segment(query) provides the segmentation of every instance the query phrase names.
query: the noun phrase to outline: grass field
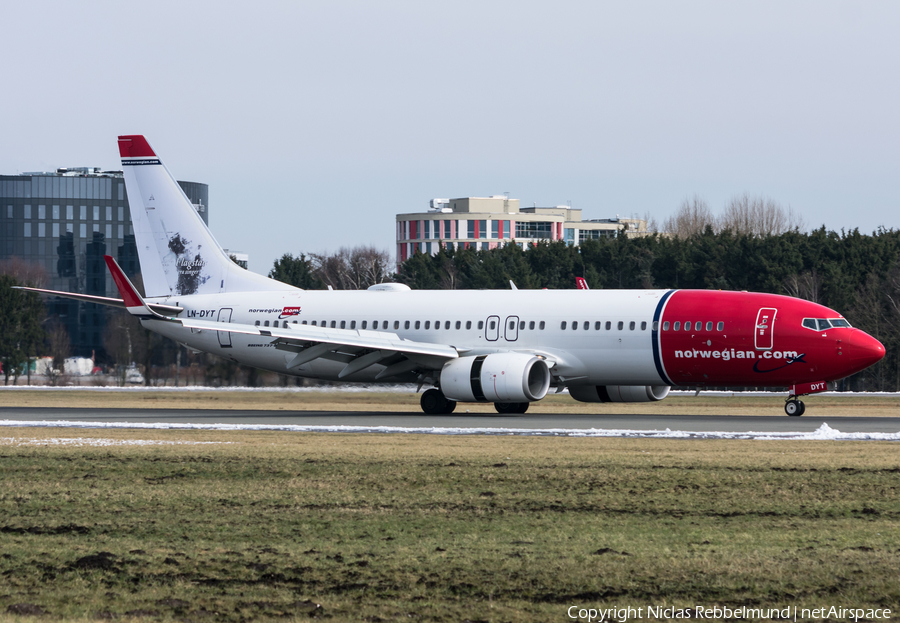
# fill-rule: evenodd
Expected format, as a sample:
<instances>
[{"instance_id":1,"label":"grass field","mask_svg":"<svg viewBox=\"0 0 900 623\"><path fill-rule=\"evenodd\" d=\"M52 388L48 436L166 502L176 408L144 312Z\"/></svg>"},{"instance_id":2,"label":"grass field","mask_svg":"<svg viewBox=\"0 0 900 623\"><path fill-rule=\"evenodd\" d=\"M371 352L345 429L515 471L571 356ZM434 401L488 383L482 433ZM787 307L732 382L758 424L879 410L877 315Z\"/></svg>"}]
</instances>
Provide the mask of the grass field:
<instances>
[{"instance_id":1,"label":"grass field","mask_svg":"<svg viewBox=\"0 0 900 623\"><path fill-rule=\"evenodd\" d=\"M571 621L567 608L627 606L883 607L900 610L900 453L896 444L873 442L664 441L658 440L180 431L132 431L0 428L0 620L18 620L21 613L42 613L50 619L254 620L413 621ZM139 439L154 445L123 445Z\"/></svg>"},{"instance_id":2,"label":"grass field","mask_svg":"<svg viewBox=\"0 0 900 623\"><path fill-rule=\"evenodd\" d=\"M243 409L276 410L379 411L420 412L419 395L408 391L387 392L291 391L174 391L163 389L148 391L69 390L17 390L0 392L0 406L33 407L154 408L189 408L226 410ZM576 402L567 395L552 395L530 406L529 413L587 413L701 415L767 415L784 417L784 395L746 396L738 394L732 397L704 396L672 396L658 403L608 404L588 404ZM900 399L896 396L863 395L827 396L820 395L804 397L809 415L852 416L900 416ZM456 413L496 413L492 404L460 404Z\"/></svg>"}]
</instances>

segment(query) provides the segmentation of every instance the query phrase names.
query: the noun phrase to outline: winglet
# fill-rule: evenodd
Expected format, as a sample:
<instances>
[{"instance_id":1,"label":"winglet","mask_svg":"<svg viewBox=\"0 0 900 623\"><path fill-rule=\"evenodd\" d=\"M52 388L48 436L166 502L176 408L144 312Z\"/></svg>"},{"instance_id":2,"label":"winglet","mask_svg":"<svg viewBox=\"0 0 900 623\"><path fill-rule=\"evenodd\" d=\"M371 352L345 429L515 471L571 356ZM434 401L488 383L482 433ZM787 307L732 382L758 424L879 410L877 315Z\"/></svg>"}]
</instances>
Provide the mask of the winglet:
<instances>
[{"instance_id":1,"label":"winglet","mask_svg":"<svg viewBox=\"0 0 900 623\"><path fill-rule=\"evenodd\" d=\"M151 310L119 266L114 258L108 255L104 255L104 258L119 292L129 313L136 316L156 318L165 320L169 319Z\"/></svg>"},{"instance_id":2,"label":"winglet","mask_svg":"<svg viewBox=\"0 0 900 623\"><path fill-rule=\"evenodd\" d=\"M589 290L589 287L585 278L576 276L575 278L577 287L577 289L582 290Z\"/></svg>"}]
</instances>

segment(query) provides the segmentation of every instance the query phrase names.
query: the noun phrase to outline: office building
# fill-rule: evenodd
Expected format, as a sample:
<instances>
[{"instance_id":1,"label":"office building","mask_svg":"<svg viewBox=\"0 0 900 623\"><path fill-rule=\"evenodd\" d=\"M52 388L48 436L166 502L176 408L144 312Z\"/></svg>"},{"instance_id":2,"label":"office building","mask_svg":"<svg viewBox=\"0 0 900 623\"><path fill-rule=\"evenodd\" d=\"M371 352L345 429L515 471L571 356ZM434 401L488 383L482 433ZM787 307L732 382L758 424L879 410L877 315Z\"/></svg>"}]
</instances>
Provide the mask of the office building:
<instances>
[{"instance_id":1,"label":"office building","mask_svg":"<svg viewBox=\"0 0 900 623\"><path fill-rule=\"evenodd\" d=\"M422 253L435 254L440 247L471 248L486 250L513 243L525 248L529 243L563 241L571 245L578 245L585 240L616 236L620 232L630 235L647 235L647 225L644 219L625 218L582 220L582 210L566 206L521 208L519 200L503 196L433 199L428 212L396 214L397 263L401 263L418 251Z\"/></svg>"}]
</instances>

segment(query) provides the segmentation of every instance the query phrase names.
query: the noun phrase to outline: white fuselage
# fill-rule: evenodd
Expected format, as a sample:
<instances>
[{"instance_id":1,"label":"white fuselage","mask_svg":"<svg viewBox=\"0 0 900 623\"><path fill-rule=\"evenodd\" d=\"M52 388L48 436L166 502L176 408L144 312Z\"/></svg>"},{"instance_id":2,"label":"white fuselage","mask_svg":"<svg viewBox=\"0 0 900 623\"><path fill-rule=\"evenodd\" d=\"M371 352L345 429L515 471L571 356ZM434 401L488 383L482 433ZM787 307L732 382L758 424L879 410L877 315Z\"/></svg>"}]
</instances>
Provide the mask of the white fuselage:
<instances>
[{"instance_id":1,"label":"white fuselage","mask_svg":"<svg viewBox=\"0 0 900 623\"><path fill-rule=\"evenodd\" d=\"M185 308L178 318L195 318L268 327L302 324L365 332L392 333L407 341L450 345L469 355L516 351L550 355L556 362L555 374L585 384L659 385L663 382L654 364L652 348L654 314L665 290L629 291L533 290L499 291L292 291L192 295L153 300ZM305 377L335 380L348 361L339 355L316 359L290 370L287 366L296 352L275 346L273 338L184 328L175 323L145 320L143 325L195 349L217 354L251 366ZM341 380L371 382L385 368L377 364Z\"/></svg>"}]
</instances>

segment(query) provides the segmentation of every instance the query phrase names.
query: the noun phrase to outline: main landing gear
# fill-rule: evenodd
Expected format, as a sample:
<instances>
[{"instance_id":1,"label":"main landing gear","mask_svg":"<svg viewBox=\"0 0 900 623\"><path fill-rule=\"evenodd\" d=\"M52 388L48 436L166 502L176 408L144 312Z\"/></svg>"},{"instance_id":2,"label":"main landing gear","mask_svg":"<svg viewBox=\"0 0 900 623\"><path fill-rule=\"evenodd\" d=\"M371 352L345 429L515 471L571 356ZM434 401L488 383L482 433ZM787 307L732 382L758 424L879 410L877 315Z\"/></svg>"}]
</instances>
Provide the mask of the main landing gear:
<instances>
[{"instance_id":1,"label":"main landing gear","mask_svg":"<svg viewBox=\"0 0 900 623\"><path fill-rule=\"evenodd\" d=\"M802 416L805 411L805 404L801 400L791 397L786 400L784 410L788 416Z\"/></svg>"},{"instance_id":2,"label":"main landing gear","mask_svg":"<svg viewBox=\"0 0 900 623\"><path fill-rule=\"evenodd\" d=\"M519 403L494 403L496 411L501 414L524 414L527 410L529 406L530 402L523 402Z\"/></svg>"},{"instance_id":3,"label":"main landing gear","mask_svg":"<svg viewBox=\"0 0 900 623\"><path fill-rule=\"evenodd\" d=\"M455 401L448 400L439 389L432 388L424 392L420 400L421 407L425 414L430 415L434 415L449 414L453 412L457 404Z\"/></svg>"}]
</instances>

